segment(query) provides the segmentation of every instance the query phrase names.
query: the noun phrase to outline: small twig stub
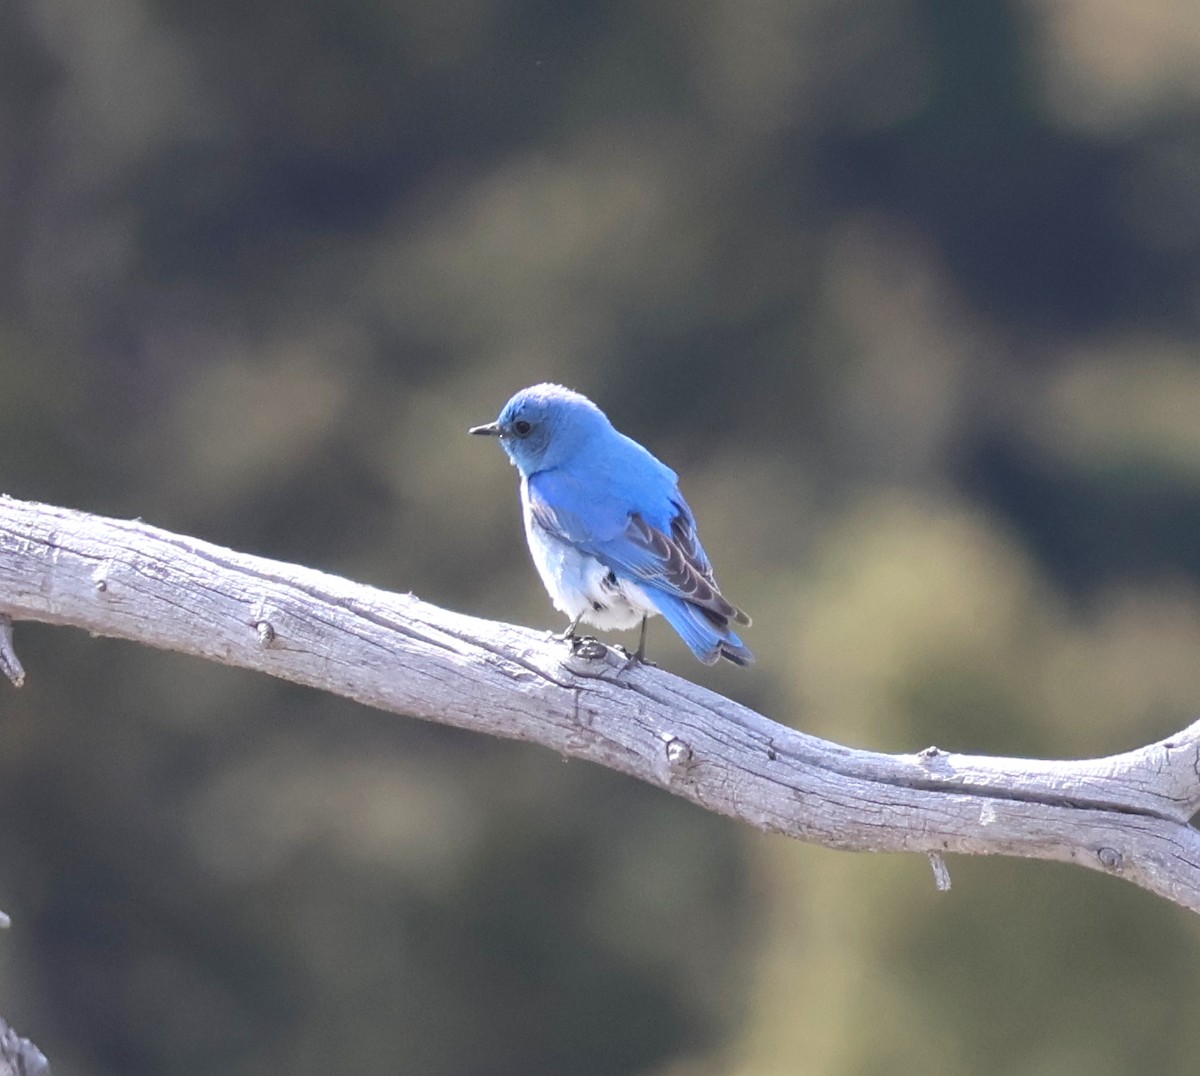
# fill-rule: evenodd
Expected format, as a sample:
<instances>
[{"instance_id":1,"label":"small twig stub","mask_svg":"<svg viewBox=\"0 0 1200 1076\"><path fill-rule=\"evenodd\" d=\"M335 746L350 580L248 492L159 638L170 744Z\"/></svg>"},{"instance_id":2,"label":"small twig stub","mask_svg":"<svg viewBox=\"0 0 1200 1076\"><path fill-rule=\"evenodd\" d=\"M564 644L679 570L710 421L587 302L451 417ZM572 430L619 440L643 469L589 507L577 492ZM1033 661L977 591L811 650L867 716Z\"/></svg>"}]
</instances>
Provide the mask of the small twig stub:
<instances>
[{"instance_id":1,"label":"small twig stub","mask_svg":"<svg viewBox=\"0 0 1200 1076\"><path fill-rule=\"evenodd\" d=\"M932 852L927 855L933 871L936 889L941 892L949 891L952 887L950 874L944 858L938 852Z\"/></svg>"},{"instance_id":2,"label":"small twig stub","mask_svg":"<svg viewBox=\"0 0 1200 1076\"><path fill-rule=\"evenodd\" d=\"M25 672L21 663L16 654L13 643L13 621L7 616L0 613L0 671L15 686L19 688L24 684Z\"/></svg>"}]
</instances>

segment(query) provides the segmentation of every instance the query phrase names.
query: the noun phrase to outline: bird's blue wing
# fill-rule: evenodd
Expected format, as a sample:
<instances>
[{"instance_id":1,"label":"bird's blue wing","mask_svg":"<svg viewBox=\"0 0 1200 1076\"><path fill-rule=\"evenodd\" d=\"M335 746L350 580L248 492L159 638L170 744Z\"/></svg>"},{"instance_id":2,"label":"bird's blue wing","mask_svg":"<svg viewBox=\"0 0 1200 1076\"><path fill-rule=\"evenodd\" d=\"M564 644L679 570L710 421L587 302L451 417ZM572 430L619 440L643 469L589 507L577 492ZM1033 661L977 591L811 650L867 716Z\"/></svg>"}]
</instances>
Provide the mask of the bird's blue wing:
<instances>
[{"instance_id":1,"label":"bird's blue wing","mask_svg":"<svg viewBox=\"0 0 1200 1076\"><path fill-rule=\"evenodd\" d=\"M613 483L590 475L586 484L561 469L536 473L527 480L530 511L537 525L645 588L652 598L656 592L692 605L719 630L726 630L730 621L749 625L749 617L722 596L715 583L710 562L697 537L694 516L671 478L667 488L636 499Z\"/></svg>"}]
</instances>

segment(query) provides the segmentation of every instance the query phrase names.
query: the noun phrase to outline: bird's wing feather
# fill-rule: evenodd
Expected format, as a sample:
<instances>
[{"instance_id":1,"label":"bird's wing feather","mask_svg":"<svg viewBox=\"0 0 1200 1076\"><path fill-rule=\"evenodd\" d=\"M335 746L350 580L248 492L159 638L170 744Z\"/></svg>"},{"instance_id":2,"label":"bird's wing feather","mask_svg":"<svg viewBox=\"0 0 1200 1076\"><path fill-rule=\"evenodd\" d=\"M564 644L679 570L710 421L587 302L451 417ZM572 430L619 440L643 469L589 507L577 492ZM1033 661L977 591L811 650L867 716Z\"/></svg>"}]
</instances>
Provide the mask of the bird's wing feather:
<instances>
[{"instance_id":1,"label":"bird's wing feather","mask_svg":"<svg viewBox=\"0 0 1200 1076\"><path fill-rule=\"evenodd\" d=\"M674 486L649 504L636 505L613 489L611 483L589 481L586 487L570 474L558 470L537 473L527 480L530 512L535 522L547 531L651 590L658 590L692 603L722 627L731 620L749 625L749 617L720 594L714 579L711 565L698 539L692 510Z\"/></svg>"}]
</instances>

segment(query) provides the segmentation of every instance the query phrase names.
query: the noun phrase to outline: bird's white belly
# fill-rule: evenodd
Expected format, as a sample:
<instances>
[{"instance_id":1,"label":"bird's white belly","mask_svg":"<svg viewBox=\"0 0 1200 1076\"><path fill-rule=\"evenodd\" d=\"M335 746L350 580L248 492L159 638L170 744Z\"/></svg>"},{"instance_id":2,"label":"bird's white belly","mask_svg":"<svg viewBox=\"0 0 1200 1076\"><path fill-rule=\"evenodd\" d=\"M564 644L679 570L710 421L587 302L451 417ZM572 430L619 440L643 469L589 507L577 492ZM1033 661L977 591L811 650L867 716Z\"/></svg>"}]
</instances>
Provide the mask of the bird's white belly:
<instances>
[{"instance_id":1,"label":"bird's white belly","mask_svg":"<svg viewBox=\"0 0 1200 1076\"><path fill-rule=\"evenodd\" d=\"M654 616L657 612L641 586L617 576L598 560L551 535L538 525L526 510L525 525L527 540L534 564L556 608L573 620L579 618L603 630L627 629L637 626L645 616Z\"/></svg>"}]
</instances>

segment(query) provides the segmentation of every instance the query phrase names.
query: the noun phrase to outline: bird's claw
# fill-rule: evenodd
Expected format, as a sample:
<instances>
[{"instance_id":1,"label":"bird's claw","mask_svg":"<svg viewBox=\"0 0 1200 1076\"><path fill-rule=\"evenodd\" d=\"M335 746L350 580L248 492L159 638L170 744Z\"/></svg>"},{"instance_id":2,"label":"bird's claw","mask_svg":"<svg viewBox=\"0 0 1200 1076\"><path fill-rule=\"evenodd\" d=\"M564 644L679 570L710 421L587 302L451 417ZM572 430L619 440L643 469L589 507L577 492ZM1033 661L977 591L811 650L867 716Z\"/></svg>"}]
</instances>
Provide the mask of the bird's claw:
<instances>
[{"instance_id":1,"label":"bird's claw","mask_svg":"<svg viewBox=\"0 0 1200 1076\"><path fill-rule=\"evenodd\" d=\"M645 657L644 653L640 649L631 652L624 647L619 647L620 651L625 654L626 658L620 671L625 672L637 666L644 666L650 668L658 668L658 664Z\"/></svg>"}]
</instances>

